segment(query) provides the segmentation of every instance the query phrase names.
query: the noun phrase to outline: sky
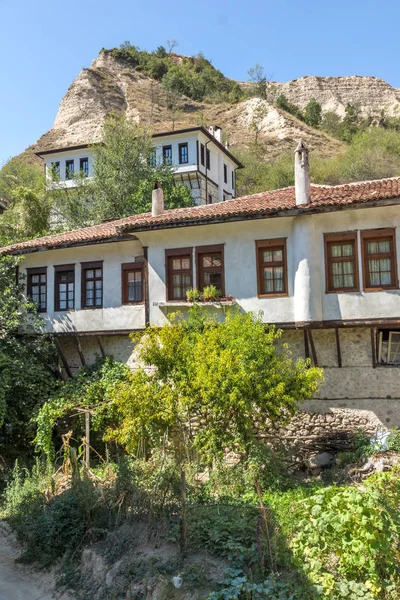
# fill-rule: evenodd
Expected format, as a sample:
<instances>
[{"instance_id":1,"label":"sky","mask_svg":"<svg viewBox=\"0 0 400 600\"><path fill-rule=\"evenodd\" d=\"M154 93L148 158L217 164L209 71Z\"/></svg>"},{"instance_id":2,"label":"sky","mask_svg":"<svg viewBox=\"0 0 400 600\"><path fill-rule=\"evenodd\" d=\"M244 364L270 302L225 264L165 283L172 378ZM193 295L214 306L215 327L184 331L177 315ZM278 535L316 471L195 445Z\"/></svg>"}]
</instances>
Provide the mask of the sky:
<instances>
[{"instance_id":1,"label":"sky","mask_svg":"<svg viewBox=\"0 0 400 600\"><path fill-rule=\"evenodd\" d=\"M400 87L398 28L400 9L399 0L302 0L204 0L200 2L165 0L70 0L66 1L32 0L0 0L0 166L9 158L21 152L51 128L61 99L82 68L88 67L101 49L116 47L127 40L143 49L153 50L170 38L178 41L177 52L187 55L196 54L200 51L227 76L240 80L248 79L247 70L257 63L262 65L269 79L284 81L307 75L335 76L346 75L371 75L380 77L395 87Z\"/></svg>"}]
</instances>

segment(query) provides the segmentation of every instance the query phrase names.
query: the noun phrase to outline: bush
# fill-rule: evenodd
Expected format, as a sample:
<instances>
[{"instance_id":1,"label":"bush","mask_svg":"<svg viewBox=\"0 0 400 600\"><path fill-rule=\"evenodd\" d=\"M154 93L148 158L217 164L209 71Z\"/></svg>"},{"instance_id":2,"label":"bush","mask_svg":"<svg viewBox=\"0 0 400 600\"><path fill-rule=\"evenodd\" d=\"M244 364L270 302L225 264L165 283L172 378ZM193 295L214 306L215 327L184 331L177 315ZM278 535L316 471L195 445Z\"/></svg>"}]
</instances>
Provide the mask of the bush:
<instances>
[{"instance_id":1,"label":"bush","mask_svg":"<svg viewBox=\"0 0 400 600\"><path fill-rule=\"evenodd\" d=\"M389 590L400 593L400 580L398 570L398 563L400 556L399 538L400 530L400 516L398 510L400 499L400 485L397 474L381 474L367 481L362 488L351 486L338 488L334 486L319 490L303 502L298 513L297 527L298 531L292 542L292 549L300 567L302 567L313 584L317 585L323 594L336 598L360 597L371 600L384 597Z\"/></svg>"}]
</instances>

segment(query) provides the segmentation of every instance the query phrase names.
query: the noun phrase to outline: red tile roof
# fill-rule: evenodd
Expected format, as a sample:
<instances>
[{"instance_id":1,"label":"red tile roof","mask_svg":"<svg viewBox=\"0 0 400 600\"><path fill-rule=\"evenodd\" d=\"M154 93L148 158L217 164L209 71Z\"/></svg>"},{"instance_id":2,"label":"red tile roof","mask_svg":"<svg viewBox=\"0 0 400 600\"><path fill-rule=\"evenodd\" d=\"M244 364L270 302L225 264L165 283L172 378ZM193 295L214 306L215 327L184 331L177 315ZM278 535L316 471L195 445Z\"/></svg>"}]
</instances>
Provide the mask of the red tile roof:
<instances>
[{"instance_id":1,"label":"red tile roof","mask_svg":"<svg viewBox=\"0 0 400 600\"><path fill-rule=\"evenodd\" d=\"M113 239L127 232L133 233L150 229L167 228L182 225L192 225L241 219L266 217L295 210L302 213L318 212L331 207L339 209L361 204L373 204L377 201L388 199L400 198L400 178L395 178L333 186L311 185L311 202L308 206L296 207L294 186L247 196L215 204L168 210L156 217L146 213L86 228L55 235L43 237L1 248L0 253L20 253L25 250L29 252L44 248L50 249L64 246L89 243Z\"/></svg>"}]
</instances>

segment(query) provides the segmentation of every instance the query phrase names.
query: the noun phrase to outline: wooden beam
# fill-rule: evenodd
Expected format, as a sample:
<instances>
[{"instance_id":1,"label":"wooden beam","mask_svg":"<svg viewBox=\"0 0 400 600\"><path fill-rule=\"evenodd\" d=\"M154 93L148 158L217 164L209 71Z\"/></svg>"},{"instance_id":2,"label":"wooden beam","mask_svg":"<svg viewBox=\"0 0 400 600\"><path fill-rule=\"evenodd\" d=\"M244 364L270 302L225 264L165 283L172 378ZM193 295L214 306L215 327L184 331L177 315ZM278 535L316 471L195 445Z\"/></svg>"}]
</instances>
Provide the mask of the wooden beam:
<instances>
[{"instance_id":1,"label":"wooden beam","mask_svg":"<svg viewBox=\"0 0 400 600\"><path fill-rule=\"evenodd\" d=\"M97 341L101 352L102 358L104 358L106 357L106 353L105 353L103 345L99 336L97 336Z\"/></svg>"},{"instance_id":2,"label":"wooden beam","mask_svg":"<svg viewBox=\"0 0 400 600\"><path fill-rule=\"evenodd\" d=\"M308 338L307 331L305 328L303 331L304 338L305 354L306 359L310 358L310 354Z\"/></svg>"},{"instance_id":3,"label":"wooden beam","mask_svg":"<svg viewBox=\"0 0 400 600\"><path fill-rule=\"evenodd\" d=\"M310 330L306 330L308 334L310 343L313 361L315 366L318 366L318 362L317 357L316 350L313 337L312 331L309 329Z\"/></svg>"},{"instance_id":4,"label":"wooden beam","mask_svg":"<svg viewBox=\"0 0 400 600\"><path fill-rule=\"evenodd\" d=\"M150 304L149 293L148 260L148 246L143 247L144 259L144 267L143 271L144 283L143 287L144 293L145 320L145 328L150 324Z\"/></svg>"},{"instance_id":5,"label":"wooden beam","mask_svg":"<svg viewBox=\"0 0 400 600\"><path fill-rule=\"evenodd\" d=\"M79 354L82 366L86 366L86 362L84 356L80 341L78 336L74 336L74 338L76 342L78 353Z\"/></svg>"},{"instance_id":6,"label":"wooden beam","mask_svg":"<svg viewBox=\"0 0 400 600\"><path fill-rule=\"evenodd\" d=\"M372 364L373 368L376 368L377 364L376 353L376 341L375 328L371 327L370 331L371 335L371 340L372 360Z\"/></svg>"},{"instance_id":7,"label":"wooden beam","mask_svg":"<svg viewBox=\"0 0 400 600\"><path fill-rule=\"evenodd\" d=\"M65 369L68 377L72 377L72 373L67 360L63 352L60 344L56 337L54 339L58 354Z\"/></svg>"},{"instance_id":8,"label":"wooden beam","mask_svg":"<svg viewBox=\"0 0 400 600\"><path fill-rule=\"evenodd\" d=\"M338 367L341 368L342 368L342 360L340 342L339 329L335 327L336 348L337 350L337 357Z\"/></svg>"}]
</instances>

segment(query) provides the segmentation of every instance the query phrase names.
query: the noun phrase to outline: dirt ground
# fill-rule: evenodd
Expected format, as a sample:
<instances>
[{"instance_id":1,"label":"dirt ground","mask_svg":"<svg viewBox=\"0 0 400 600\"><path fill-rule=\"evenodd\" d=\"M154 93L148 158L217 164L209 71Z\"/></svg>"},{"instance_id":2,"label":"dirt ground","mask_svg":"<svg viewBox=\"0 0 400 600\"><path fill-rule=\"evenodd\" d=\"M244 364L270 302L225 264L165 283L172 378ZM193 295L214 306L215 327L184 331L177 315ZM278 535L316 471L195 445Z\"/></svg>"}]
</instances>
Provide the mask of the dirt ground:
<instances>
[{"instance_id":1,"label":"dirt ground","mask_svg":"<svg viewBox=\"0 0 400 600\"><path fill-rule=\"evenodd\" d=\"M7 524L0 522L0 600L74 600L71 596L57 594L54 590L55 586L54 578L52 574L47 572L43 573L37 573L32 568L21 565L15 562L21 553L21 546L17 541L13 533Z\"/></svg>"}]
</instances>

